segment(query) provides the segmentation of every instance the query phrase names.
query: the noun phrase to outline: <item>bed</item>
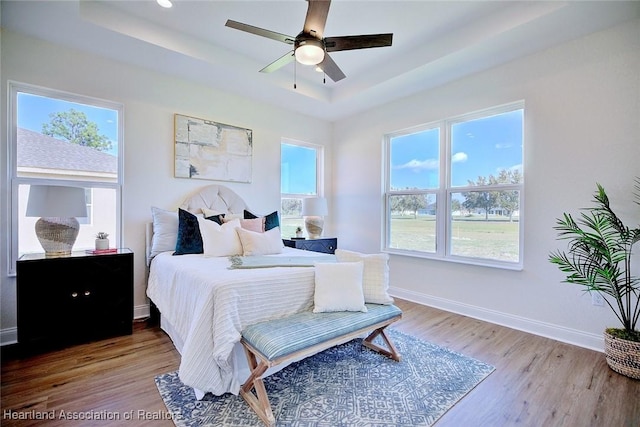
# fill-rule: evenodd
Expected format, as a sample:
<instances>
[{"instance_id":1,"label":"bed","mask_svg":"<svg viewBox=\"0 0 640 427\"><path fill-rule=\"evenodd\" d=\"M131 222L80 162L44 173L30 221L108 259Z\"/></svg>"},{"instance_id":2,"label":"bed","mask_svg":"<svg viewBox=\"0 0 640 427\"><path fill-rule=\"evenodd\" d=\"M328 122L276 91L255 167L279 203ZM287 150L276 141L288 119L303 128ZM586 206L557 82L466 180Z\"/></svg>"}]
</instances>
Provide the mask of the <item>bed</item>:
<instances>
[{"instance_id":1,"label":"bed","mask_svg":"<svg viewBox=\"0 0 640 427\"><path fill-rule=\"evenodd\" d=\"M280 259L282 264L298 262L304 257L310 261L303 266L291 266L260 268L233 268L230 256L207 256L203 253L188 253L178 256L174 255L181 219L177 213L152 208L153 220L147 227L147 260L149 268L147 295L161 313L161 327L170 337L181 356L179 375L184 384L194 388L199 399L207 392L219 395L229 392L237 394L243 381L249 376L249 370L244 353L239 343L242 329L250 324L281 317L310 309L313 304L314 288L314 269L307 267L317 260L333 260L333 256L284 247L280 239L281 253L254 257L262 260L271 257ZM255 217L274 220L274 215L253 215L241 197L227 187L211 185L186 198L179 208L202 218L206 214L223 213L227 216Z\"/></svg>"},{"instance_id":2,"label":"bed","mask_svg":"<svg viewBox=\"0 0 640 427\"><path fill-rule=\"evenodd\" d=\"M285 247L280 234L278 212L262 215L253 212L238 194L221 185L210 185L187 197L176 212L152 207L153 222L147 225L147 263L149 268L147 295L160 313L160 327L169 335L181 356L179 376L184 384L193 388L199 400L208 392L218 395L229 393L237 394L250 372L240 341L242 330L249 325L319 308L319 294L329 303L328 311L352 310L352 307L338 307L347 301L342 288L319 292L314 264L321 261L324 266L342 261L362 262L359 282L361 303L390 304L394 301L388 294L388 254L367 255L338 249L335 256ZM287 365L279 365L266 372L266 377ZM340 282L343 278L331 277L327 282Z\"/></svg>"}]
</instances>

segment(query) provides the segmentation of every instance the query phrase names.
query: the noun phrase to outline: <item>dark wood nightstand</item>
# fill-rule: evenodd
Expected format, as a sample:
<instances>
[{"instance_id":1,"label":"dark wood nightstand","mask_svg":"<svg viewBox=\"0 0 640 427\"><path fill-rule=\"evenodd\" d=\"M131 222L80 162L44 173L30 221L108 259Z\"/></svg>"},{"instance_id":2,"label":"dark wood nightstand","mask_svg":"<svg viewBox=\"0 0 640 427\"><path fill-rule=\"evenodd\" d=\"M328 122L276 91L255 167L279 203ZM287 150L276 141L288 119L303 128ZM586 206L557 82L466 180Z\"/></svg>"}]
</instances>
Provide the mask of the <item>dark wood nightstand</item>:
<instances>
[{"instance_id":1,"label":"dark wood nightstand","mask_svg":"<svg viewBox=\"0 0 640 427\"><path fill-rule=\"evenodd\" d=\"M17 310L18 340L20 349L28 353L120 335L131 334L133 319L133 252L128 249L121 249L113 253L94 255L83 252L74 252L68 257L46 258L44 254L26 254L17 261Z\"/></svg>"},{"instance_id":2,"label":"dark wood nightstand","mask_svg":"<svg viewBox=\"0 0 640 427\"><path fill-rule=\"evenodd\" d=\"M283 239L284 245L288 247L305 250L319 252L321 253L334 254L337 247L337 238L320 238L316 239Z\"/></svg>"}]
</instances>

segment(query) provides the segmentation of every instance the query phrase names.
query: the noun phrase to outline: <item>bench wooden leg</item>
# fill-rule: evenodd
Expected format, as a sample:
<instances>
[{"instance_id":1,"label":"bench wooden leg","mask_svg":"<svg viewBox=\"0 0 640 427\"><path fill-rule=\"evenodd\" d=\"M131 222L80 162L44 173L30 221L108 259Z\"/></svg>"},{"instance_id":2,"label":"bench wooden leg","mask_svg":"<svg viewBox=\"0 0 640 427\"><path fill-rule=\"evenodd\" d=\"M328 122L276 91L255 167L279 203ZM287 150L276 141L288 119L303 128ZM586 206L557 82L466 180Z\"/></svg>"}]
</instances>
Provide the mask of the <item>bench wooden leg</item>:
<instances>
[{"instance_id":1,"label":"bench wooden leg","mask_svg":"<svg viewBox=\"0 0 640 427\"><path fill-rule=\"evenodd\" d=\"M401 357L394 345L385 332L386 325L382 327L375 330L363 341L363 345L388 357L396 361L400 361ZM388 348L388 350L373 343L372 341L379 335L383 338Z\"/></svg>"},{"instance_id":2,"label":"bench wooden leg","mask_svg":"<svg viewBox=\"0 0 640 427\"><path fill-rule=\"evenodd\" d=\"M251 369L251 373L248 379L242 386L240 390L240 394L248 404L256 413L261 420L268 426L275 426L275 420L264 384L262 376L269 367L263 362L257 363L256 356L245 347L245 352ZM251 391L255 389L255 394Z\"/></svg>"}]
</instances>

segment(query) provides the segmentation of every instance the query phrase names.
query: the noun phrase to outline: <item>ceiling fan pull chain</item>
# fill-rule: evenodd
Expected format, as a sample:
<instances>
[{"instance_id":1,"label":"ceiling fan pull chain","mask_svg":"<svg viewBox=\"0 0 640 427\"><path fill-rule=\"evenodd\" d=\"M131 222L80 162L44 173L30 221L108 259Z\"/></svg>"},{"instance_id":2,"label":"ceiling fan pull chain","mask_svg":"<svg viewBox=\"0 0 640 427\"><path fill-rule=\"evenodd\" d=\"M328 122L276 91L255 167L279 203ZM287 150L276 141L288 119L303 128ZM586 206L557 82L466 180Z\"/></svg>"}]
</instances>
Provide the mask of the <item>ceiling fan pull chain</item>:
<instances>
[{"instance_id":1,"label":"ceiling fan pull chain","mask_svg":"<svg viewBox=\"0 0 640 427\"><path fill-rule=\"evenodd\" d=\"M297 89L296 80L297 82L297 72L296 74L297 69L296 62L298 61L294 61L294 86L293 84L294 89Z\"/></svg>"}]
</instances>

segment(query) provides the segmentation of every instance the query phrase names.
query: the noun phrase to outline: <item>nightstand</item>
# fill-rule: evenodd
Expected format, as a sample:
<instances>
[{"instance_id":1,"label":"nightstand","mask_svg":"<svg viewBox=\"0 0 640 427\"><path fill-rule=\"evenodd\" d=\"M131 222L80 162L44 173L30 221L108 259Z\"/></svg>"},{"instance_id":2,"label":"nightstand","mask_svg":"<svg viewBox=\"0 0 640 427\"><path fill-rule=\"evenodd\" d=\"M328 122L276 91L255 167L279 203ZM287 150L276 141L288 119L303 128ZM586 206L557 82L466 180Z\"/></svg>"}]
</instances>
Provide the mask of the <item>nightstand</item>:
<instances>
[{"instance_id":1,"label":"nightstand","mask_svg":"<svg viewBox=\"0 0 640 427\"><path fill-rule=\"evenodd\" d=\"M27 353L132 333L133 313L133 251L120 248L117 252L95 255L84 252L74 252L68 257L46 258L44 254L26 254L17 261L17 308L18 340L20 348Z\"/></svg>"},{"instance_id":2,"label":"nightstand","mask_svg":"<svg viewBox=\"0 0 640 427\"><path fill-rule=\"evenodd\" d=\"M284 245L288 247L305 250L319 252L321 253L334 254L337 247L337 238L320 238L316 239L283 239Z\"/></svg>"}]
</instances>

